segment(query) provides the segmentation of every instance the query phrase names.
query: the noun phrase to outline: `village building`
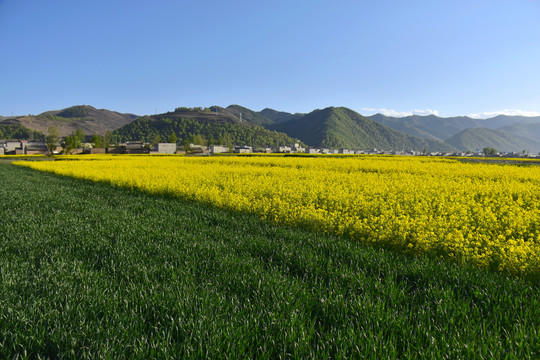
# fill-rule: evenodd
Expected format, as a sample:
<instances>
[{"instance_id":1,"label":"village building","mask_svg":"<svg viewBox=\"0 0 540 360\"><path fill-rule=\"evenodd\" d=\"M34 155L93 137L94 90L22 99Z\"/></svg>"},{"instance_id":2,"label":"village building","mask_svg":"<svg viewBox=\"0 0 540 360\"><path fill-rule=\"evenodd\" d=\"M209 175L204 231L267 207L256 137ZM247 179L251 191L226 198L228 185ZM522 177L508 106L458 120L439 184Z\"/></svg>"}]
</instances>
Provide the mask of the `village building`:
<instances>
[{"instance_id":1,"label":"village building","mask_svg":"<svg viewBox=\"0 0 540 360\"><path fill-rule=\"evenodd\" d=\"M292 148L289 146L279 146L277 152L282 153L291 153Z\"/></svg>"},{"instance_id":2,"label":"village building","mask_svg":"<svg viewBox=\"0 0 540 360\"><path fill-rule=\"evenodd\" d=\"M305 152L305 148L301 147L298 143L295 143L291 148L291 152L299 153L303 153Z\"/></svg>"},{"instance_id":3,"label":"village building","mask_svg":"<svg viewBox=\"0 0 540 360\"><path fill-rule=\"evenodd\" d=\"M29 141L28 143L23 144L23 150L24 154L29 155L38 155L36 154L44 155L48 154L48 149L46 143L42 142L33 142Z\"/></svg>"},{"instance_id":4,"label":"village building","mask_svg":"<svg viewBox=\"0 0 540 360\"><path fill-rule=\"evenodd\" d=\"M228 146L224 145L211 145L209 148L210 153L213 154L221 153L225 153L229 152L229 150Z\"/></svg>"},{"instance_id":5,"label":"village building","mask_svg":"<svg viewBox=\"0 0 540 360\"><path fill-rule=\"evenodd\" d=\"M161 154L175 154L177 149L177 147L176 143L158 143L156 146L156 151Z\"/></svg>"},{"instance_id":6,"label":"village building","mask_svg":"<svg viewBox=\"0 0 540 360\"><path fill-rule=\"evenodd\" d=\"M252 153L252 147L248 146L236 146L234 152L237 153Z\"/></svg>"}]
</instances>

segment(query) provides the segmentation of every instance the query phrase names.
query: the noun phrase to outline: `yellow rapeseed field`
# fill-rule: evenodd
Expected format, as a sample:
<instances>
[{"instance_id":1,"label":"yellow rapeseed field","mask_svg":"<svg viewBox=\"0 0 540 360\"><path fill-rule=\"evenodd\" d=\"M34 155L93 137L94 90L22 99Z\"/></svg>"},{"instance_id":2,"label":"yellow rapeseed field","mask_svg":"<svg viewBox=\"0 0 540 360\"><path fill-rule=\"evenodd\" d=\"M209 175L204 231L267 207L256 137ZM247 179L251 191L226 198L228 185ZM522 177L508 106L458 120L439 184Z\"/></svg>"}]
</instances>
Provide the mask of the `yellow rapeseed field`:
<instances>
[{"instance_id":1,"label":"yellow rapeseed field","mask_svg":"<svg viewBox=\"0 0 540 360\"><path fill-rule=\"evenodd\" d=\"M469 262L485 268L494 268L521 276L537 276L540 272L540 167L508 165L462 163L456 160L422 157L236 157L125 156L69 156L78 161L17 162L18 165L78 178L104 182L154 193L165 193L230 209L258 214L261 218L281 224L307 226L316 230L349 237L354 241L384 245L414 254L428 253L462 262Z\"/></svg>"}]
</instances>

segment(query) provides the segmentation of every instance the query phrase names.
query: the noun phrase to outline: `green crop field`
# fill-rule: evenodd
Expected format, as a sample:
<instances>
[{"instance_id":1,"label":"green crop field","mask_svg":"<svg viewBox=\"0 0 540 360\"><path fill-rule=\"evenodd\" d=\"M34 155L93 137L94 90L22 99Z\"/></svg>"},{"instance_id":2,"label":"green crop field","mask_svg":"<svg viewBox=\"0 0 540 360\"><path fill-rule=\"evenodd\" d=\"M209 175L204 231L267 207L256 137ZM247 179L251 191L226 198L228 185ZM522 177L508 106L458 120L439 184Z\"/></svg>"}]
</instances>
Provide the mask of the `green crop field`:
<instances>
[{"instance_id":1,"label":"green crop field","mask_svg":"<svg viewBox=\"0 0 540 360\"><path fill-rule=\"evenodd\" d=\"M536 283L427 257L413 257L306 230L281 227L262 222L254 216L221 210L205 205L47 174L0 162L0 358L135 358L139 359L213 358L344 358L479 358L540 358L540 288Z\"/></svg>"}]
</instances>

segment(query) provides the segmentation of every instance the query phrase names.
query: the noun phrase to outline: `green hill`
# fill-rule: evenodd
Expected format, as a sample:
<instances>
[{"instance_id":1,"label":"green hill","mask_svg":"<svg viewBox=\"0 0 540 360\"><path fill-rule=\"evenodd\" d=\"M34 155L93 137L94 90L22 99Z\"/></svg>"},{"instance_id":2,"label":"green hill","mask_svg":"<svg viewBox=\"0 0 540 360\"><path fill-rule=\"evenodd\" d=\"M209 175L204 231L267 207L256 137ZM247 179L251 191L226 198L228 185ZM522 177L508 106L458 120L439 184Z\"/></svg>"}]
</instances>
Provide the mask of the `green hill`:
<instances>
[{"instance_id":1,"label":"green hill","mask_svg":"<svg viewBox=\"0 0 540 360\"><path fill-rule=\"evenodd\" d=\"M499 128L496 130L501 130L512 134L521 137L526 138L532 141L540 142L540 123L515 123L515 124Z\"/></svg>"},{"instance_id":2,"label":"green hill","mask_svg":"<svg viewBox=\"0 0 540 360\"><path fill-rule=\"evenodd\" d=\"M235 115L240 119L240 113L242 117L242 121L246 121L254 124L262 126L272 124L275 122L267 118L260 113L238 105L229 105L226 109Z\"/></svg>"},{"instance_id":3,"label":"green hill","mask_svg":"<svg viewBox=\"0 0 540 360\"><path fill-rule=\"evenodd\" d=\"M142 117L123 127L113 132L113 139L118 142L131 141L143 141L150 142L158 135L164 142L173 132L178 138L178 142L181 143L196 135L201 135L213 143L224 143L225 136L229 136L233 144L261 147L274 147L282 145L289 145L299 141L283 133L272 131L245 121L241 122L230 110L216 107L206 109L196 108L179 108L172 112L158 115Z\"/></svg>"},{"instance_id":4,"label":"green hill","mask_svg":"<svg viewBox=\"0 0 540 360\"><path fill-rule=\"evenodd\" d=\"M524 150L535 153L540 151L540 142L500 130L495 130L484 128L470 128L462 131L446 141L450 145L461 150L467 150L471 151L480 150L486 147L491 147L503 152L520 152Z\"/></svg>"},{"instance_id":5,"label":"green hill","mask_svg":"<svg viewBox=\"0 0 540 360\"><path fill-rule=\"evenodd\" d=\"M287 112L279 111L273 109L267 108L266 108L259 112L259 114L260 114L266 118L272 120L273 123L280 123L296 119L298 119L304 116L305 114L298 113L292 114Z\"/></svg>"},{"instance_id":6,"label":"green hill","mask_svg":"<svg viewBox=\"0 0 540 360\"><path fill-rule=\"evenodd\" d=\"M270 126L270 128L287 133L290 136L298 138L308 145L316 147L335 148L364 149L376 148L388 150L405 150L452 151L452 147L441 142L412 136L380 124L361 115L347 108L342 107L336 108L331 107L321 110L316 110L298 119Z\"/></svg>"}]
</instances>

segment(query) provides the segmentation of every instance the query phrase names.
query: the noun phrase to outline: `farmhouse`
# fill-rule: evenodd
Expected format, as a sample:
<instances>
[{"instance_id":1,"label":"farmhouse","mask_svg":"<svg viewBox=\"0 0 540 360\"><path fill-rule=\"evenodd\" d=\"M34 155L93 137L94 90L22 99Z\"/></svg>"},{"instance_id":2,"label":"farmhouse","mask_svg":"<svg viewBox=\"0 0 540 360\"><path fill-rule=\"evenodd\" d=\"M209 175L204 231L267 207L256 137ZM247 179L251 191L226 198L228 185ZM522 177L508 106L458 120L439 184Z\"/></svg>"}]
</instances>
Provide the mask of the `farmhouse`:
<instances>
[{"instance_id":1,"label":"farmhouse","mask_svg":"<svg viewBox=\"0 0 540 360\"><path fill-rule=\"evenodd\" d=\"M43 142L30 142L26 143L23 143L23 153L27 155L42 154L44 155L48 153L48 149L46 144Z\"/></svg>"},{"instance_id":2,"label":"farmhouse","mask_svg":"<svg viewBox=\"0 0 540 360\"><path fill-rule=\"evenodd\" d=\"M251 153L252 151L252 147L248 146L238 146L237 148L236 146L234 152L237 153Z\"/></svg>"},{"instance_id":3,"label":"farmhouse","mask_svg":"<svg viewBox=\"0 0 540 360\"><path fill-rule=\"evenodd\" d=\"M176 143L158 143L156 147L157 152L163 154L175 154L177 148Z\"/></svg>"},{"instance_id":4,"label":"farmhouse","mask_svg":"<svg viewBox=\"0 0 540 360\"><path fill-rule=\"evenodd\" d=\"M290 153L292 149L291 148L290 146L279 146L278 148L278 152L281 153Z\"/></svg>"},{"instance_id":5,"label":"farmhouse","mask_svg":"<svg viewBox=\"0 0 540 360\"><path fill-rule=\"evenodd\" d=\"M227 153L229 150L228 146L224 145L213 145L209 147L209 149L211 154L223 153Z\"/></svg>"}]
</instances>

